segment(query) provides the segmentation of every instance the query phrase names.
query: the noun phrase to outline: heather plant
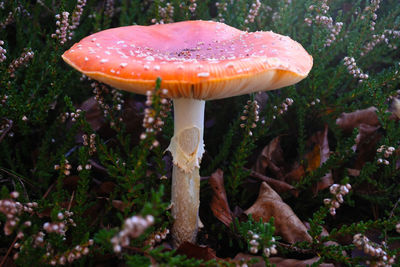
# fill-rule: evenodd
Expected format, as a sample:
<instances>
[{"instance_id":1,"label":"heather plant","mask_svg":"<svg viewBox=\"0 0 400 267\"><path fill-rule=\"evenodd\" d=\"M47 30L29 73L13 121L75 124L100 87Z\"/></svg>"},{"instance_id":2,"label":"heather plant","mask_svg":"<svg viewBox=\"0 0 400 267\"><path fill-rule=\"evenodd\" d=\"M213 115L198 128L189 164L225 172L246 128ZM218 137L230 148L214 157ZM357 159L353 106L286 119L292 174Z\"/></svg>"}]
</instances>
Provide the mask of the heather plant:
<instances>
[{"instance_id":1,"label":"heather plant","mask_svg":"<svg viewBox=\"0 0 400 267\"><path fill-rule=\"evenodd\" d=\"M89 266L124 263L130 266L247 266L260 261L265 265L290 266L297 264L335 266L397 266L399 257L400 209L400 125L400 6L397 1L303 0L299 1L279 0L208 0L84 1L17 0L0 2L0 266L80 265ZM171 104L158 80L154 91L145 96L123 92L87 78L66 65L60 56L82 38L100 30L129 25L147 25L197 19L220 21L242 30L255 31L272 31L288 36L302 44L313 57L314 65L308 77L296 85L279 90L208 102L205 117L205 154L202 161L200 215L202 225L195 244L186 243L177 248L171 247L170 229L173 221L170 204L172 157L166 150L173 131Z\"/></svg>"}]
</instances>

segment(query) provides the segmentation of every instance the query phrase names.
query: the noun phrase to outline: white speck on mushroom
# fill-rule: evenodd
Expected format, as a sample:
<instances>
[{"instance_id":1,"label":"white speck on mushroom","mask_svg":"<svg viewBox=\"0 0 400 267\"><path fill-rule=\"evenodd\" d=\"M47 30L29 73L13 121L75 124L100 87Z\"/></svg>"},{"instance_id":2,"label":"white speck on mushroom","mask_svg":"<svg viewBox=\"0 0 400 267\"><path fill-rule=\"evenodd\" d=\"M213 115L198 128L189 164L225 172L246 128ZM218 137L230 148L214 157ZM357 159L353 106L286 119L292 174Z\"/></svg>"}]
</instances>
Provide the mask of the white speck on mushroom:
<instances>
[{"instance_id":1,"label":"white speck on mushroom","mask_svg":"<svg viewBox=\"0 0 400 267\"><path fill-rule=\"evenodd\" d=\"M176 68L181 69L185 68L182 66L184 65L180 65Z\"/></svg>"},{"instance_id":2,"label":"white speck on mushroom","mask_svg":"<svg viewBox=\"0 0 400 267\"><path fill-rule=\"evenodd\" d=\"M147 56L145 59L148 61L154 61L154 57L152 56Z\"/></svg>"},{"instance_id":3,"label":"white speck on mushroom","mask_svg":"<svg viewBox=\"0 0 400 267\"><path fill-rule=\"evenodd\" d=\"M91 41L94 42L96 41L96 38L92 38Z\"/></svg>"},{"instance_id":4,"label":"white speck on mushroom","mask_svg":"<svg viewBox=\"0 0 400 267\"><path fill-rule=\"evenodd\" d=\"M156 65L155 67L154 65L154 70L160 70L160 66Z\"/></svg>"},{"instance_id":5,"label":"white speck on mushroom","mask_svg":"<svg viewBox=\"0 0 400 267\"><path fill-rule=\"evenodd\" d=\"M115 70L113 69L110 70L111 73L115 73Z\"/></svg>"},{"instance_id":6,"label":"white speck on mushroom","mask_svg":"<svg viewBox=\"0 0 400 267\"><path fill-rule=\"evenodd\" d=\"M144 69L147 70L151 69L150 68L148 65L144 65Z\"/></svg>"},{"instance_id":7,"label":"white speck on mushroom","mask_svg":"<svg viewBox=\"0 0 400 267\"><path fill-rule=\"evenodd\" d=\"M98 47L101 47L100 43L96 43L97 48Z\"/></svg>"},{"instance_id":8,"label":"white speck on mushroom","mask_svg":"<svg viewBox=\"0 0 400 267\"><path fill-rule=\"evenodd\" d=\"M219 60L215 59L210 59L208 60L210 64L215 64L219 63Z\"/></svg>"},{"instance_id":9,"label":"white speck on mushroom","mask_svg":"<svg viewBox=\"0 0 400 267\"><path fill-rule=\"evenodd\" d=\"M110 55L112 54L108 51L105 51L105 54Z\"/></svg>"},{"instance_id":10,"label":"white speck on mushroom","mask_svg":"<svg viewBox=\"0 0 400 267\"><path fill-rule=\"evenodd\" d=\"M120 64L121 67L125 67L129 64L124 62Z\"/></svg>"},{"instance_id":11,"label":"white speck on mushroom","mask_svg":"<svg viewBox=\"0 0 400 267\"><path fill-rule=\"evenodd\" d=\"M87 61L90 59L87 57L85 57L84 60Z\"/></svg>"},{"instance_id":12,"label":"white speck on mushroom","mask_svg":"<svg viewBox=\"0 0 400 267\"><path fill-rule=\"evenodd\" d=\"M120 55L121 55L122 58L128 58L125 53L122 52L118 50L116 52Z\"/></svg>"},{"instance_id":13,"label":"white speck on mushroom","mask_svg":"<svg viewBox=\"0 0 400 267\"><path fill-rule=\"evenodd\" d=\"M202 73L198 73L197 76L200 77L209 77L210 75L210 73L208 72L200 72Z\"/></svg>"},{"instance_id":14,"label":"white speck on mushroom","mask_svg":"<svg viewBox=\"0 0 400 267\"><path fill-rule=\"evenodd\" d=\"M73 49L70 50L71 53L76 51Z\"/></svg>"},{"instance_id":15,"label":"white speck on mushroom","mask_svg":"<svg viewBox=\"0 0 400 267\"><path fill-rule=\"evenodd\" d=\"M126 42L123 41L118 41L117 44L122 44Z\"/></svg>"},{"instance_id":16,"label":"white speck on mushroom","mask_svg":"<svg viewBox=\"0 0 400 267\"><path fill-rule=\"evenodd\" d=\"M225 65L226 68L231 67L235 66L234 65L234 64L230 62Z\"/></svg>"},{"instance_id":17,"label":"white speck on mushroom","mask_svg":"<svg viewBox=\"0 0 400 267\"><path fill-rule=\"evenodd\" d=\"M108 62L108 59L101 59L100 61L101 63L105 63Z\"/></svg>"}]
</instances>

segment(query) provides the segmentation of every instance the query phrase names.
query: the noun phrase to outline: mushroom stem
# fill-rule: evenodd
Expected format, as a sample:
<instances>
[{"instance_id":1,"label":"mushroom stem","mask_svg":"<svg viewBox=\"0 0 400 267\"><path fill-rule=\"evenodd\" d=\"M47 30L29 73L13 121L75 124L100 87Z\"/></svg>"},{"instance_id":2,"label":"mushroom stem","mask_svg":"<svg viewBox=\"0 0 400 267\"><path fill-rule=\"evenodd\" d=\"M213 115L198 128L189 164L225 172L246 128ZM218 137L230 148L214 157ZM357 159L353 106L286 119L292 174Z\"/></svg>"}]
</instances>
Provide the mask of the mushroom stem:
<instances>
[{"instance_id":1,"label":"mushroom stem","mask_svg":"<svg viewBox=\"0 0 400 267\"><path fill-rule=\"evenodd\" d=\"M174 106L174 135L171 140L168 150L172 153L174 163L172 177L172 215L174 219L174 223L172 229L172 234L175 247L186 241L191 242L195 242L198 226L199 192L200 183L199 166L204 150L203 136L205 100L200 100L180 98L173 100Z\"/></svg>"}]
</instances>

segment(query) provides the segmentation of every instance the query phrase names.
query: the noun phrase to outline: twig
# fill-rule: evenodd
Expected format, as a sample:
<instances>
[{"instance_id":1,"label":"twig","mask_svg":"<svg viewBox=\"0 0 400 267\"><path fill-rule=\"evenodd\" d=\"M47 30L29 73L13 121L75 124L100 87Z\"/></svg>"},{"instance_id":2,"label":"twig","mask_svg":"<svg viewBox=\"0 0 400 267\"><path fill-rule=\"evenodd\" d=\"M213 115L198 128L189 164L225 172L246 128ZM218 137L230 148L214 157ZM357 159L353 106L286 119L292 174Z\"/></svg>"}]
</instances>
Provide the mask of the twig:
<instances>
[{"instance_id":1,"label":"twig","mask_svg":"<svg viewBox=\"0 0 400 267\"><path fill-rule=\"evenodd\" d=\"M55 183L53 183L48 189L43 196L42 199L45 199L51 191L55 185Z\"/></svg>"},{"instance_id":2,"label":"twig","mask_svg":"<svg viewBox=\"0 0 400 267\"><path fill-rule=\"evenodd\" d=\"M69 204L67 210L69 211L72 205L73 199L74 199L75 191L73 191L72 194Z\"/></svg>"},{"instance_id":3,"label":"twig","mask_svg":"<svg viewBox=\"0 0 400 267\"><path fill-rule=\"evenodd\" d=\"M298 190L291 185L285 182L268 177L257 172L253 170L248 169L243 167L244 170L249 171L250 171L250 174L249 175L254 178L261 180L267 183L276 191L280 193L287 192L285 191L290 191L292 195L294 195L296 198L298 195Z\"/></svg>"},{"instance_id":4,"label":"twig","mask_svg":"<svg viewBox=\"0 0 400 267\"><path fill-rule=\"evenodd\" d=\"M2 260L0 264L0 267L3 267L7 258L11 252L11 251L15 244L18 238L18 235L17 235L12 243L8 249L7 253L4 255Z\"/></svg>"},{"instance_id":5,"label":"twig","mask_svg":"<svg viewBox=\"0 0 400 267\"><path fill-rule=\"evenodd\" d=\"M399 204L400 204L400 198L399 198L393 207L390 213L389 219L390 217L391 219L394 215L394 212Z\"/></svg>"}]
</instances>

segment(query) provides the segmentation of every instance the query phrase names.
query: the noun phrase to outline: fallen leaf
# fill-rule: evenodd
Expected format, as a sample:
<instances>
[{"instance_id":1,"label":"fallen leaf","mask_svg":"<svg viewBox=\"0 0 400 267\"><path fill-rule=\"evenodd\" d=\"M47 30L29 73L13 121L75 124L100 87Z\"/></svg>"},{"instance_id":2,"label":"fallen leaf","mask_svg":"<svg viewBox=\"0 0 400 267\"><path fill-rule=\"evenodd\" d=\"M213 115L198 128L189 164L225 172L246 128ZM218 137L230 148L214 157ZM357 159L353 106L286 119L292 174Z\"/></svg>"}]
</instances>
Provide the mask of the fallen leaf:
<instances>
[{"instance_id":1,"label":"fallen leaf","mask_svg":"<svg viewBox=\"0 0 400 267\"><path fill-rule=\"evenodd\" d=\"M360 175L360 170L348 168L347 169L346 168L347 172L350 176L357 177Z\"/></svg>"},{"instance_id":2,"label":"fallen leaf","mask_svg":"<svg viewBox=\"0 0 400 267\"><path fill-rule=\"evenodd\" d=\"M85 116L86 120L94 131L97 131L105 125L105 120L102 112L98 103L93 96L82 103L80 107L81 110L85 111Z\"/></svg>"},{"instance_id":3,"label":"fallen leaf","mask_svg":"<svg viewBox=\"0 0 400 267\"><path fill-rule=\"evenodd\" d=\"M317 143L313 148L313 150L306 154L305 157L307 161L307 165L306 172L310 172L315 170L319 167L321 162L320 151L320 147Z\"/></svg>"},{"instance_id":4,"label":"fallen leaf","mask_svg":"<svg viewBox=\"0 0 400 267\"><path fill-rule=\"evenodd\" d=\"M193 258L207 261L210 260L215 259L219 259L216 255L215 251L210 248L206 246L200 246L186 241L180 245L176 251L177 254L181 254L185 255L189 258Z\"/></svg>"},{"instance_id":5,"label":"fallen leaf","mask_svg":"<svg viewBox=\"0 0 400 267\"><path fill-rule=\"evenodd\" d=\"M307 232L305 225L300 220L293 211L267 183L263 182L260 187L259 195L255 203L250 208L245 211L246 215L252 214L253 217L257 222L261 217L264 222L268 222L272 216L274 218L276 234L281 235L284 240L290 243L305 241L311 242L312 238Z\"/></svg>"},{"instance_id":6,"label":"fallen leaf","mask_svg":"<svg viewBox=\"0 0 400 267\"><path fill-rule=\"evenodd\" d=\"M115 183L110 181L108 181L101 183L101 184L97 189L97 195L102 196L109 196L114 190L116 185Z\"/></svg>"},{"instance_id":7,"label":"fallen leaf","mask_svg":"<svg viewBox=\"0 0 400 267\"><path fill-rule=\"evenodd\" d=\"M328 126L326 125L325 124L324 131L320 131L316 133L310 138L309 143L313 144L317 144L314 146L318 148L319 149L315 153L319 154L318 155L319 162L317 166L312 166L316 168L311 170L313 171L323 165L329 158L330 154L330 150L328 140ZM313 189L314 195L315 195L320 191L331 186L332 185L334 181L333 180L331 171L330 171L324 175Z\"/></svg>"},{"instance_id":8,"label":"fallen leaf","mask_svg":"<svg viewBox=\"0 0 400 267\"><path fill-rule=\"evenodd\" d=\"M127 131L132 137L134 143L138 143L140 139L140 135L143 131L142 122L143 124L143 112L146 107L143 103L136 100L132 98L128 98L130 99L125 100L122 112L122 116L121 116L125 125Z\"/></svg>"},{"instance_id":9,"label":"fallen leaf","mask_svg":"<svg viewBox=\"0 0 400 267\"><path fill-rule=\"evenodd\" d=\"M396 98L393 98L393 100L389 108L389 111L392 112L392 119L397 120L399 120L400 118L400 99ZM398 96L399 98L399 95Z\"/></svg>"},{"instance_id":10,"label":"fallen leaf","mask_svg":"<svg viewBox=\"0 0 400 267\"><path fill-rule=\"evenodd\" d=\"M209 183L213 191L212 199L210 204L212 212L213 212L214 216L227 226L229 227L232 221L232 213L229 206L224 185L223 171L221 169L217 169L211 176L209 180Z\"/></svg>"},{"instance_id":11,"label":"fallen leaf","mask_svg":"<svg viewBox=\"0 0 400 267\"><path fill-rule=\"evenodd\" d=\"M284 157L282 149L280 145L280 137L278 136L271 141L267 146L265 146L258 158L255 165L254 164L253 170L259 173L264 174L268 168L279 180L283 180L283 170L278 166L282 166L284 162Z\"/></svg>"},{"instance_id":12,"label":"fallen leaf","mask_svg":"<svg viewBox=\"0 0 400 267\"><path fill-rule=\"evenodd\" d=\"M74 191L76 191L80 177L76 175L69 175L71 176L67 176L62 180L63 184L63 188L71 192Z\"/></svg>"},{"instance_id":13,"label":"fallen leaf","mask_svg":"<svg viewBox=\"0 0 400 267\"><path fill-rule=\"evenodd\" d=\"M354 128L358 128L361 124L366 124L372 126L378 126L379 122L378 117L376 113L377 109L375 107L371 107L366 109L361 110L357 110L353 112L349 113L342 113L336 121L336 123L343 131L348 132L352 132Z\"/></svg>"},{"instance_id":14,"label":"fallen leaf","mask_svg":"<svg viewBox=\"0 0 400 267\"><path fill-rule=\"evenodd\" d=\"M320 259L319 257L315 257L310 259L303 260L293 259L289 259L278 257L271 257L269 260L271 264L276 264L277 267L303 267L310 266L314 263L318 261ZM335 265L331 263L322 263L317 266L321 267L334 267Z\"/></svg>"},{"instance_id":15,"label":"fallen leaf","mask_svg":"<svg viewBox=\"0 0 400 267\"><path fill-rule=\"evenodd\" d=\"M382 134L379 132L380 126L373 126L366 124L359 124L359 132L356 138L356 145L357 157L354 165L354 169L361 170L365 163L374 160L376 153L377 145L380 139L382 138Z\"/></svg>"},{"instance_id":16,"label":"fallen leaf","mask_svg":"<svg viewBox=\"0 0 400 267\"><path fill-rule=\"evenodd\" d=\"M297 182L301 180L305 175L306 174L305 170L303 166L296 162L294 165L294 166L291 171L287 173L284 177L284 181L288 183Z\"/></svg>"}]
</instances>

